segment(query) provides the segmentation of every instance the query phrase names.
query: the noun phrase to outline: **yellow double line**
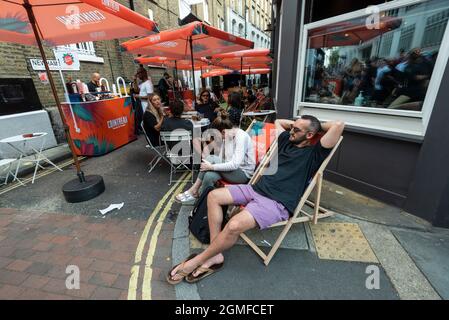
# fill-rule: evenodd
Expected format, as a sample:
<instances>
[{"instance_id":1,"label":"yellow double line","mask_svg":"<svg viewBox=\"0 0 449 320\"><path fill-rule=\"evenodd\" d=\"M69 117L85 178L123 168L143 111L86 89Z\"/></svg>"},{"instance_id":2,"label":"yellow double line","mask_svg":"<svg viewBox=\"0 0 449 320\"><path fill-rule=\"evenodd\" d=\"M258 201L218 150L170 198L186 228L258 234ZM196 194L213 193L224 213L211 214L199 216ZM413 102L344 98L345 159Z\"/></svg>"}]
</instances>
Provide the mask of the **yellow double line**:
<instances>
[{"instance_id":1,"label":"yellow double line","mask_svg":"<svg viewBox=\"0 0 449 320\"><path fill-rule=\"evenodd\" d=\"M184 173L178 182L172 186L158 203L156 207L151 214L143 231L140 238L136 251L134 264L131 269L131 273L128 292L128 300L136 300L138 283L140 268L140 264L142 260L143 253L149 234L149 232L159 212L161 212L157 221L150 239L144 267L142 287L142 300L150 300L151 298L152 265L156 248L157 240L161 231L162 226L165 219L174 202L175 195L181 192L190 178L190 173ZM169 196L170 198L163 209L163 207Z\"/></svg>"}]
</instances>

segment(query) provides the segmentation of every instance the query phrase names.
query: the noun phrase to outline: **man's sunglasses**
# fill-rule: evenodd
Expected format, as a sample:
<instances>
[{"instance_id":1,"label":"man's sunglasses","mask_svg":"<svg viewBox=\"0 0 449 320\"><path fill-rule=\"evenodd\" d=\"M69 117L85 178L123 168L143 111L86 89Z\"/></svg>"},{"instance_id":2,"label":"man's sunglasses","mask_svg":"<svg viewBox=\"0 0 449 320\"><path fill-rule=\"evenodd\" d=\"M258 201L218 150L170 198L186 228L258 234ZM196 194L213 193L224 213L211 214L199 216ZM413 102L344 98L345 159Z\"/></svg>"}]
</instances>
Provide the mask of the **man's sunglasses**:
<instances>
[{"instance_id":1,"label":"man's sunglasses","mask_svg":"<svg viewBox=\"0 0 449 320\"><path fill-rule=\"evenodd\" d=\"M291 131L292 129L294 133L304 132L305 133L309 132L308 130L304 130L299 128L292 125L290 129Z\"/></svg>"}]
</instances>

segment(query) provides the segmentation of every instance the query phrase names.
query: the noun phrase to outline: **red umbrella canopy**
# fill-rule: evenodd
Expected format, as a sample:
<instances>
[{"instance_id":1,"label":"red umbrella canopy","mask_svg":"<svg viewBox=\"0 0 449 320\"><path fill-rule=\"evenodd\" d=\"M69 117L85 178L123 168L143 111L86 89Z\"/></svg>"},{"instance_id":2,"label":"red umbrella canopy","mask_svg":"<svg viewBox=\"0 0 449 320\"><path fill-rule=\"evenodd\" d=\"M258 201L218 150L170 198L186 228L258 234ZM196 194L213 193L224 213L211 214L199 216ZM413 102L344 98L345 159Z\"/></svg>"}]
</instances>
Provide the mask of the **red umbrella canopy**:
<instances>
[{"instance_id":1,"label":"red umbrella canopy","mask_svg":"<svg viewBox=\"0 0 449 320\"><path fill-rule=\"evenodd\" d=\"M256 69L243 69L241 74L245 75L254 74L267 74L271 72L271 69L267 68L258 68ZM237 72L240 74L240 71Z\"/></svg>"},{"instance_id":2,"label":"red umbrella canopy","mask_svg":"<svg viewBox=\"0 0 449 320\"><path fill-rule=\"evenodd\" d=\"M238 57L230 58L224 58L212 59L211 62L212 64L220 66L227 68L231 68L233 69L237 67L240 69L241 65L245 68L267 68L271 66L272 62L272 58L268 56L261 56L257 57L247 57L243 59Z\"/></svg>"},{"instance_id":3,"label":"red umbrella canopy","mask_svg":"<svg viewBox=\"0 0 449 320\"><path fill-rule=\"evenodd\" d=\"M379 28L369 29L366 25L366 18L362 17L329 25L311 30L308 35L309 41L309 48L326 48L338 46L346 46L355 45L369 40L382 34L401 27L402 21L400 18L392 17L381 17L379 23Z\"/></svg>"},{"instance_id":4,"label":"red umbrella canopy","mask_svg":"<svg viewBox=\"0 0 449 320\"><path fill-rule=\"evenodd\" d=\"M71 43L105 40L127 37L151 35L159 31L156 23L112 0L0 0L0 41L18 43L28 45L37 45L28 16L26 7L30 6L36 20L42 41L48 45L53 46Z\"/></svg>"},{"instance_id":5,"label":"red umbrella canopy","mask_svg":"<svg viewBox=\"0 0 449 320\"><path fill-rule=\"evenodd\" d=\"M211 70L202 74L201 77L204 78L219 76L227 75L232 74L237 74L237 72L232 70L226 69L215 69Z\"/></svg>"},{"instance_id":6,"label":"red umbrella canopy","mask_svg":"<svg viewBox=\"0 0 449 320\"><path fill-rule=\"evenodd\" d=\"M221 54L217 54L210 57L209 58L212 64L226 68L234 69L247 68L266 68L271 67L272 59L269 55L270 51L269 49L255 49L251 50L246 50Z\"/></svg>"},{"instance_id":7,"label":"red umbrella canopy","mask_svg":"<svg viewBox=\"0 0 449 320\"><path fill-rule=\"evenodd\" d=\"M180 70L192 70L192 64L190 59L179 59L167 57L162 57L158 56L156 57L140 57L135 59L135 62L141 64L147 64L158 65L162 67L176 68ZM210 67L210 64L203 60L194 60L195 70L198 70Z\"/></svg>"},{"instance_id":8,"label":"red umbrella canopy","mask_svg":"<svg viewBox=\"0 0 449 320\"><path fill-rule=\"evenodd\" d=\"M128 41L121 44L124 50L137 54L153 56L160 56L173 57L181 59L190 59L192 52L194 58L198 59L218 53L230 52L252 48L255 44L250 41L236 36L205 24L201 22L194 22L177 29L163 31L158 34L135 40ZM190 38L192 41L192 51L190 49Z\"/></svg>"}]
</instances>

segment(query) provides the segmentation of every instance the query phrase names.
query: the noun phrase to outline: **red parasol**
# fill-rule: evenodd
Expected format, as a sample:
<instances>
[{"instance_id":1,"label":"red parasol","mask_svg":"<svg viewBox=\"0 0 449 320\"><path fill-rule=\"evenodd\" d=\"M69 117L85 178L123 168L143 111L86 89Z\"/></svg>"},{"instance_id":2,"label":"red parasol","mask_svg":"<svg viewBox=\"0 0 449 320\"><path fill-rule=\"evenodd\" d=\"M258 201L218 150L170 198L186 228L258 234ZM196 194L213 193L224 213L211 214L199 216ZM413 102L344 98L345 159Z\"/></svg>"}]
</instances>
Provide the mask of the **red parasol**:
<instances>
[{"instance_id":1,"label":"red parasol","mask_svg":"<svg viewBox=\"0 0 449 320\"><path fill-rule=\"evenodd\" d=\"M120 45L125 49L131 53L154 56L163 56L181 59L191 59L192 71L194 71L194 59L199 59L202 57L210 56L214 54L230 52L253 48L254 44L253 42L233 35L216 28L210 26L201 22L193 22L180 28L172 30L163 31L159 34L125 42ZM195 81L193 78L194 92L196 92Z\"/></svg>"},{"instance_id":2,"label":"red parasol","mask_svg":"<svg viewBox=\"0 0 449 320\"><path fill-rule=\"evenodd\" d=\"M271 66L272 59L269 55L270 51L269 49L254 49L250 50L244 50L236 52L225 53L221 54L216 54L208 58L214 64L225 68L236 69L240 69L240 74L243 75L243 68L267 68Z\"/></svg>"},{"instance_id":3,"label":"red parasol","mask_svg":"<svg viewBox=\"0 0 449 320\"><path fill-rule=\"evenodd\" d=\"M37 45L36 38L33 31L27 9L31 10L38 26L39 37L46 45L53 46L72 43L114 39L126 37L150 35L158 31L157 24L141 15L114 1L108 0L0 0L0 41L4 41L29 45Z\"/></svg>"}]
</instances>

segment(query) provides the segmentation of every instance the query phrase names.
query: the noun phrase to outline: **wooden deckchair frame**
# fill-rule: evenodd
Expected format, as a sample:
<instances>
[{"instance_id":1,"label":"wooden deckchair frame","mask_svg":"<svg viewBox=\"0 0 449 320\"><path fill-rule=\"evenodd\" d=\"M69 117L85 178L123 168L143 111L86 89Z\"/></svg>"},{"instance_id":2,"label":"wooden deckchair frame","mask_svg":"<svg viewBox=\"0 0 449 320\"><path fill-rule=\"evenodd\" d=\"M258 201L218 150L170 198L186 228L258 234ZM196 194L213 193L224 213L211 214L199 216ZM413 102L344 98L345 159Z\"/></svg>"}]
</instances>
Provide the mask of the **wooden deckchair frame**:
<instances>
[{"instance_id":1,"label":"wooden deckchair frame","mask_svg":"<svg viewBox=\"0 0 449 320\"><path fill-rule=\"evenodd\" d=\"M324 171L343 139L341 136L339 140L313 177L301 198L296 208L292 217L285 221L274 224L269 227L270 228L281 226L285 226L268 254L265 254L244 232L239 236L262 258L265 265L267 266L279 248L282 242L293 224L298 223L312 222L313 224L317 223L319 219L325 218L333 215L336 213L320 206L320 202ZM257 169L249 184L254 184L258 181L277 149L277 140L271 147ZM304 204L306 204L315 209L312 215L303 210ZM314 189L316 189L316 197L315 202L308 200ZM231 216L236 213L237 209L235 207L231 214Z\"/></svg>"}]
</instances>

